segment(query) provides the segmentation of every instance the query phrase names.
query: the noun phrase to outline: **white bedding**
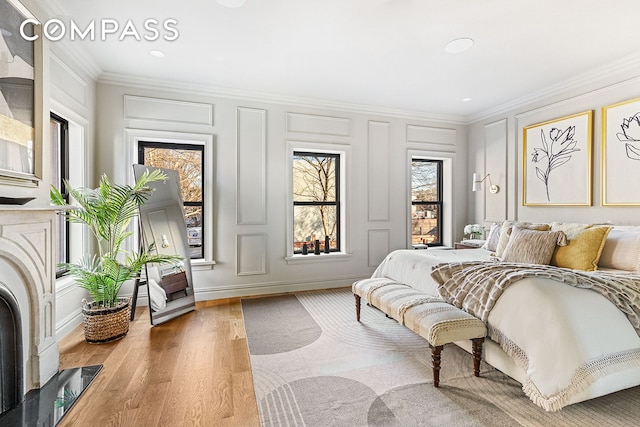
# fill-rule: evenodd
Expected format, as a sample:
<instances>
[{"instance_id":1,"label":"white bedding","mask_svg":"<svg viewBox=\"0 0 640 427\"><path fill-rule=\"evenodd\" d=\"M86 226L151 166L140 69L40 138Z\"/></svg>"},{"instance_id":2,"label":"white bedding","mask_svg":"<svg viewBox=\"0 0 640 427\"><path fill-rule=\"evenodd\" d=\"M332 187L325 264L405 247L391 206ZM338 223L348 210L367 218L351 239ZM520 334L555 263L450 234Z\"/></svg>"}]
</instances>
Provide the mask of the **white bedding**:
<instances>
[{"instance_id":1,"label":"white bedding","mask_svg":"<svg viewBox=\"0 0 640 427\"><path fill-rule=\"evenodd\" d=\"M151 309L154 311L158 311L163 310L166 306L167 300L167 296L165 291L154 279L149 279L149 285L148 290L150 299Z\"/></svg>"},{"instance_id":2,"label":"white bedding","mask_svg":"<svg viewBox=\"0 0 640 427\"><path fill-rule=\"evenodd\" d=\"M437 295L437 287L430 275L432 267L438 263L476 260L487 261L491 259L490 252L483 249L430 249L426 250L397 250L391 253L385 258L374 272L372 277L386 277L411 286L428 294L433 296Z\"/></svg>"},{"instance_id":3,"label":"white bedding","mask_svg":"<svg viewBox=\"0 0 640 427\"><path fill-rule=\"evenodd\" d=\"M567 405L640 384L640 338L623 313L604 297L594 291L572 287L545 278L531 277L516 282L505 290L488 317L489 333L501 347L489 343L485 347L485 360L522 383L524 392L537 404L547 410L557 410ZM432 266L444 262L491 259L489 252L483 249L445 250L398 250L388 255L374 273L372 277L386 277L409 285L430 295L437 296L437 288L430 275Z\"/></svg>"}]
</instances>

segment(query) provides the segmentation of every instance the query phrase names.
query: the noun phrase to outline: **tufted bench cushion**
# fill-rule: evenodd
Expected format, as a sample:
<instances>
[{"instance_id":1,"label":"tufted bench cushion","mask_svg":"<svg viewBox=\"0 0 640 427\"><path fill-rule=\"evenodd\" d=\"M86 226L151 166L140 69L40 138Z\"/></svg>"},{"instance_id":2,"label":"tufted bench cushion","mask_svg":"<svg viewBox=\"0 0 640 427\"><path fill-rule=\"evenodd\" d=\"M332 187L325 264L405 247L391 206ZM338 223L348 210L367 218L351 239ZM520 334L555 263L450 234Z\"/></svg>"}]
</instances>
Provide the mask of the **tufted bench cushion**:
<instances>
[{"instance_id":1,"label":"tufted bench cushion","mask_svg":"<svg viewBox=\"0 0 640 427\"><path fill-rule=\"evenodd\" d=\"M486 332L486 326L482 321L471 315L438 298L429 297L409 286L384 278L371 278L355 282L352 287L356 303L356 318L360 322L360 310L362 297L369 304L379 309L387 315L413 331L427 340L432 350L432 355L434 383L435 388L439 386L440 355L443 345L448 343L470 339L473 343L474 373L478 377L482 350L482 345Z\"/></svg>"}]
</instances>

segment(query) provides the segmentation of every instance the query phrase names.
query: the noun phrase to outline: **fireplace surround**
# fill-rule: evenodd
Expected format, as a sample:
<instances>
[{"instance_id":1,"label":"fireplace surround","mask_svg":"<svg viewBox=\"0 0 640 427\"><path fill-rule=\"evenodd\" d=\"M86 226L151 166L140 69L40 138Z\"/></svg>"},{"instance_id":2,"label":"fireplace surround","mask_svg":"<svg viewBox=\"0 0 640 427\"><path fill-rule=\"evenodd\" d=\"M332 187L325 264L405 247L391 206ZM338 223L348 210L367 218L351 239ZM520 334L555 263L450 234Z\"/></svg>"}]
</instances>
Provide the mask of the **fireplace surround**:
<instances>
[{"instance_id":1,"label":"fireplace surround","mask_svg":"<svg viewBox=\"0 0 640 427\"><path fill-rule=\"evenodd\" d=\"M13 363L15 370L6 370L0 375L3 405L3 412L11 408L5 408L5 399L8 406L14 405L15 401L22 401L27 392L41 387L59 371L59 353L55 333L55 272L54 239L55 209L46 207L38 208L0 206L0 328L4 331L0 338L0 353L4 362Z\"/></svg>"}]
</instances>

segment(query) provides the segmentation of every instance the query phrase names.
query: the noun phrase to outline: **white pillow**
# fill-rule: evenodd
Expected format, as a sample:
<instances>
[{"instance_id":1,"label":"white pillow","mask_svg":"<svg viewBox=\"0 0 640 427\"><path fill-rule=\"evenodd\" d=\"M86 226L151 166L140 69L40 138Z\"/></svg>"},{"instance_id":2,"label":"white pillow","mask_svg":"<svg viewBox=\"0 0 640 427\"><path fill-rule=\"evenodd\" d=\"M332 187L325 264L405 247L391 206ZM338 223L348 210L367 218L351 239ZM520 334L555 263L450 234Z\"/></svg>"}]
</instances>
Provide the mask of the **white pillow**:
<instances>
[{"instance_id":1,"label":"white pillow","mask_svg":"<svg viewBox=\"0 0 640 427\"><path fill-rule=\"evenodd\" d=\"M500 223L493 223L490 228L488 236L486 241L482 248L492 252L495 252L497 249L498 241L499 241L502 224Z\"/></svg>"},{"instance_id":2,"label":"white pillow","mask_svg":"<svg viewBox=\"0 0 640 427\"><path fill-rule=\"evenodd\" d=\"M630 228L616 227L609 232L598 263L598 267L629 271L640 271L640 231L625 231Z\"/></svg>"}]
</instances>

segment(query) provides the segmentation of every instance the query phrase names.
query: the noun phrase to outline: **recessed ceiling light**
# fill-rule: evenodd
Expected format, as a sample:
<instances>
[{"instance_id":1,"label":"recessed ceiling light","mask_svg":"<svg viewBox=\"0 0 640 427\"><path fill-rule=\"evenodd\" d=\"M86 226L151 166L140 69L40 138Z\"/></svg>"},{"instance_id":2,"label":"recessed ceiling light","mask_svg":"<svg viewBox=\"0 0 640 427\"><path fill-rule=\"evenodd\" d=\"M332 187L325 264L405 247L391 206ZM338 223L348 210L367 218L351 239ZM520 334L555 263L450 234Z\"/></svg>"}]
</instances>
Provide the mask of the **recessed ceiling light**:
<instances>
[{"instance_id":1,"label":"recessed ceiling light","mask_svg":"<svg viewBox=\"0 0 640 427\"><path fill-rule=\"evenodd\" d=\"M158 58L162 58L165 57L165 53L159 50L151 50L150 53L153 56Z\"/></svg>"},{"instance_id":2,"label":"recessed ceiling light","mask_svg":"<svg viewBox=\"0 0 640 427\"><path fill-rule=\"evenodd\" d=\"M245 0L216 0L219 4L225 7L232 8L237 8L242 6L245 4Z\"/></svg>"},{"instance_id":3,"label":"recessed ceiling light","mask_svg":"<svg viewBox=\"0 0 640 427\"><path fill-rule=\"evenodd\" d=\"M468 97L464 98L460 101L464 102L468 102L472 100L472 98Z\"/></svg>"},{"instance_id":4,"label":"recessed ceiling light","mask_svg":"<svg viewBox=\"0 0 640 427\"><path fill-rule=\"evenodd\" d=\"M471 38L460 38L450 41L445 47L445 52L454 54L456 53L460 53L467 50L473 46L474 42Z\"/></svg>"}]
</instances>

